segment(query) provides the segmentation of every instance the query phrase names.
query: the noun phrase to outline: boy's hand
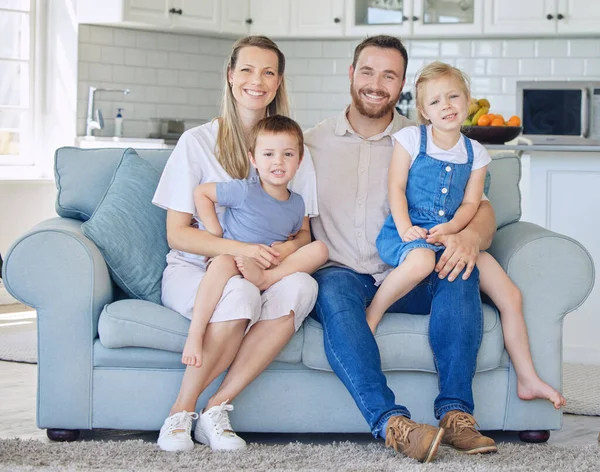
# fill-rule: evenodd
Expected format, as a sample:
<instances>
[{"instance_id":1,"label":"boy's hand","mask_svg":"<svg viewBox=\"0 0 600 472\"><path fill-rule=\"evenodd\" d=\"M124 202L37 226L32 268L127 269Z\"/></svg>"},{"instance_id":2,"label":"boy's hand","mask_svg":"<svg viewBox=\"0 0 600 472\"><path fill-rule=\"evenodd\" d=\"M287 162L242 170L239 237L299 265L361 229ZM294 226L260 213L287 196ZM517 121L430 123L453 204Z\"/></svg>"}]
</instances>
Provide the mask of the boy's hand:
<instances>
[{"instance_id":1,"label":"boy's hand","mask_svg":"<svg viewBox=\"0 0 600 472\"><path fill-rule=\"evenodd\" d=\"M419 239L425 239L427 236L427 230L423 228L417 226L413 226L408 228L402 236L402 241L404 242L413 241Z\"/></svg>"},{"instance_id":2,"label":"boy's hand","mask_svg":"<svg viewBox=\"0 0 600 472\"><path fill-rule=\"evenodd\" d=\"M244 244L244 250L239 254L245 256L250 259L251 259L262 269L268 269L274 265L280 265L277 258L281 255L277 250L269 246L261 244Z\"/></svg>"}]
</instances>

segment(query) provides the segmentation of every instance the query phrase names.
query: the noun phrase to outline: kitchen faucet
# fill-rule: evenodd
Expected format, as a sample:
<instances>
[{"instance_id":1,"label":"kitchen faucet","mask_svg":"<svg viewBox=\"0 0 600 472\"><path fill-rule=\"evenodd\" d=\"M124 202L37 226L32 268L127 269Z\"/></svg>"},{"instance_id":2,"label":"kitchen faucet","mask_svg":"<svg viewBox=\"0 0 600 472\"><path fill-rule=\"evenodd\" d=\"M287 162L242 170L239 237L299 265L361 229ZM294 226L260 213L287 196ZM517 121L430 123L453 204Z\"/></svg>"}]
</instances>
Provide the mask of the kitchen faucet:
<instances>
[{"instance_id":1,"label":"kitchen faucet","mask_svg":"<svg viewBox=\"0 0 600 472\"><path fill-rule=\"evenodd\" d=\"M107 89L90 86L89 88L88 103L86 126L86 136L92 136L93 130L101 129L104 127L104 123L102 113L100 109L94 111L95 93L99 91L108 92L117 92L126 95L130 93L130 89Z\"/></svg>"}]
</instances>

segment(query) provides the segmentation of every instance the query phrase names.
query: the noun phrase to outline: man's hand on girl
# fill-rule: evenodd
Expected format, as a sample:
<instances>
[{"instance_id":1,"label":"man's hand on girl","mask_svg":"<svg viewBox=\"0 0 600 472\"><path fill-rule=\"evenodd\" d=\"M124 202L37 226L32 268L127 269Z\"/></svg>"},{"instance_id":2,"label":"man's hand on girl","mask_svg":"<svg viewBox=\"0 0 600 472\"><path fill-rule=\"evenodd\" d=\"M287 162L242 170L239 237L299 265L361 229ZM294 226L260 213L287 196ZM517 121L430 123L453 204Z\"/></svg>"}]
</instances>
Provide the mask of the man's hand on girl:
<instances>
[{"instance_id":1,"label":"man's hand on girl","mask_svg":"<svg viewBox=\"0 0 600 472\"><path fill-rule=\"evenodd\" d=\"M462 279L467 280L470 276L475 266L480 249L479 247L480 241L479 236L475 233L467 228L458 233L445 235L433 235L427 239L427 243L436 244L440 243L446 247L435 267L435 271L437 272L440 279L448 278L450 282L454 281L460 274L463 270Z\"/></svg>"}]
</instances>

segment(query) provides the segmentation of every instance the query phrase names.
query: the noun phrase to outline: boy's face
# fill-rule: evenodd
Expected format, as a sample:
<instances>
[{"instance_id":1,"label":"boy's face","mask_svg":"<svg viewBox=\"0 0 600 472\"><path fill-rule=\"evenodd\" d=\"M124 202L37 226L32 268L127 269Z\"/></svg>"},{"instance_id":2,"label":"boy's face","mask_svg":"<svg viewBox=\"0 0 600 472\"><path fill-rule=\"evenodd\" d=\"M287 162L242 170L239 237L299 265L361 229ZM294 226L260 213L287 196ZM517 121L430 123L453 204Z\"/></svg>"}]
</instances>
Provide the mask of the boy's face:
<instances>
[{"instance_id":1,"label":"boy's face","mask_svg":"<svg viewBox=\"0 0 600 472\"><path fill-rule=\"evenodd\" d=\"M263 182L275 186L287 186L288 182L293 178L299 166L301 160L300 156L298 139L293 135L289 133L262 133L257 137L254 155L249 154L252 165L256 168L260 177Z\"/></svg>"}]
</instances>

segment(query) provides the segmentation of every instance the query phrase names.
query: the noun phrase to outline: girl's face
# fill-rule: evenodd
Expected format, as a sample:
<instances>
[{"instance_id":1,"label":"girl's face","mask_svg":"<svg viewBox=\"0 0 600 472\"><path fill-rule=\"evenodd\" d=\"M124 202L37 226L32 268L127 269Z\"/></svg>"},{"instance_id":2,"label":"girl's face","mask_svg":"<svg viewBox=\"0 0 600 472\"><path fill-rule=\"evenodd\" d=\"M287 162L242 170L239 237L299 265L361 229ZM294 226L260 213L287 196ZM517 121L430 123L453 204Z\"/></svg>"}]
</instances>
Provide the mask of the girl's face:
<instances>
[{"instance_id":1,"label":"girl's face","mask_svg":"<svg viewBox=\"0 0 600 472\"><path fill-rule=\"evenodd\" d=\"M228 71L228 79L239 110L259 111L265 110L275 97L278 88L281 82L281 78L278 73L278 57L274 51L253 46L248 46L241 49L238 54L237 62L234 69Z\"/></svg>"},{"instance_id":2,"label":"girl's face","mask_svg":"<svg viewBox=\"0 0 600 472\"><path fill-rule=\"evenodd\" d=\"M447 131L454 130L460 131L460 127L468 115L468 104L469 98L465 93L461 84L457 79L451 76L446 76L426 82L422 87L422 102L420 100L421 112L424 117L430 120L433 126L438 129Z\"/></svg>"},{"instance_id":3,"label":"girl's face","mask_svg":"<svg viewBox=\"0 0 600 472\"><path fill-rule=\"evenodd\" d=\"M256 140L254 155L248 153L252 164L256 169L263 183L276 187L281 186L286 187L289 182L294 176L299 167L300 161L300 154L299 143L297 137L290 133L280 132L282 133L260 133Z\"/></svg>"}]
</instances>

